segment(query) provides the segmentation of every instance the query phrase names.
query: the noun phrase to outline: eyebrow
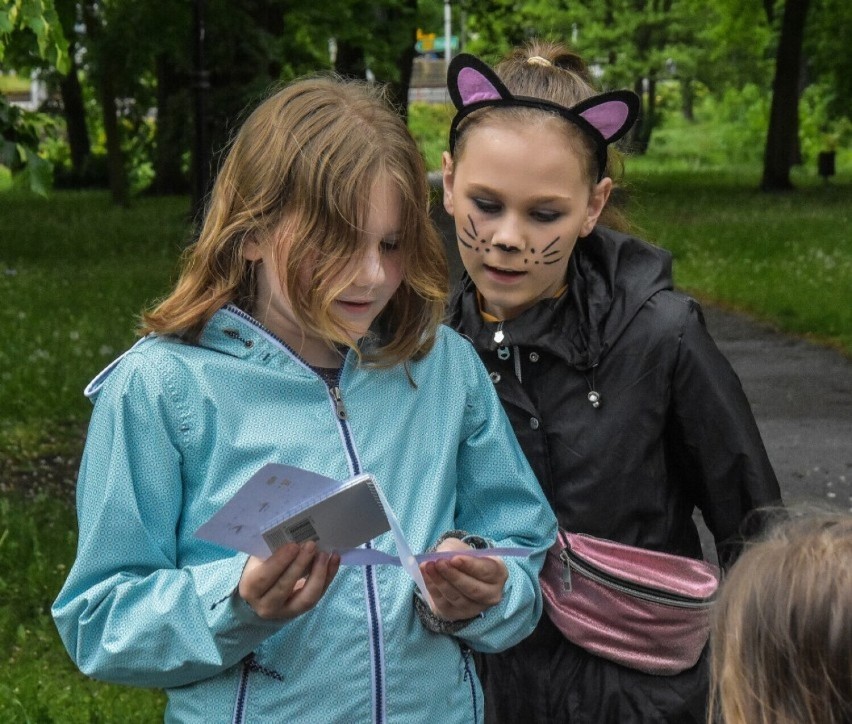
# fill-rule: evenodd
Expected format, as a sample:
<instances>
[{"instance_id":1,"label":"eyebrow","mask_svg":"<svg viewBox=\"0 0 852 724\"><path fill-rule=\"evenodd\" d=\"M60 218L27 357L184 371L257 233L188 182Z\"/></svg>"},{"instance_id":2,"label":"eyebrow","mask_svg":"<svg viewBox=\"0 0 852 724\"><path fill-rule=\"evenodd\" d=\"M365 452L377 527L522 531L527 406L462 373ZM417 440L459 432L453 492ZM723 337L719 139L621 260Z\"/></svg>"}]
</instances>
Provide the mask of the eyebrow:
<instances>
[{"instance_id":1,"label":"eyebrow","mask_svg":"<svg viewBox=\"0 0 852 724\"><path fill-rule=\"evenodd\" d=\"M544 204L556 202L571 202L572 198L566 195L550 195L546 196L535 197L531 200L533 204ZM487 185L479 183L470 183L469 193L483 193L490 194L495 196L502 197L501 193Z\"/></svg>"}]
</instances>

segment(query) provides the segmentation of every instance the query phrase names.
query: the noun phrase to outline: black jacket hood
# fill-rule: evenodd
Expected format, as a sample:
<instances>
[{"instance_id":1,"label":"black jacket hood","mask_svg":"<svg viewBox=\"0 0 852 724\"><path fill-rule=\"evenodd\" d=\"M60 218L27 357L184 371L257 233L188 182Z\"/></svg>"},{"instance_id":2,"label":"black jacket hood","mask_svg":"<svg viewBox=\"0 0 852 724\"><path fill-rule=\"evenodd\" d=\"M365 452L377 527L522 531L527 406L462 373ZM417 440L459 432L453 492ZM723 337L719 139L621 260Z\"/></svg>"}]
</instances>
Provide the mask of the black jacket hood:
<instances>
[{"instance_id":1,"label":"black jacket hood","mask_svg":"<svg viewBox=\"0 0 852 724\"><path fill-rule=\"evenodd\" d=\"M560 298L543 300L513 319L500 323L485 322L480 315L474 286L468 275L464 274L451 306L451 325L459 329L464 319L464 331L478 348L493 350L500 346L531 345L550 351L581 370L595 367L611 348L645 302L658 291L673 288L671 255L667 251L630 236L599 226L588 236L578 240L569 262L567 277L568 289ZM499 324L504 335L500 345L493 340Z\"/></svg>"}]
</instances>

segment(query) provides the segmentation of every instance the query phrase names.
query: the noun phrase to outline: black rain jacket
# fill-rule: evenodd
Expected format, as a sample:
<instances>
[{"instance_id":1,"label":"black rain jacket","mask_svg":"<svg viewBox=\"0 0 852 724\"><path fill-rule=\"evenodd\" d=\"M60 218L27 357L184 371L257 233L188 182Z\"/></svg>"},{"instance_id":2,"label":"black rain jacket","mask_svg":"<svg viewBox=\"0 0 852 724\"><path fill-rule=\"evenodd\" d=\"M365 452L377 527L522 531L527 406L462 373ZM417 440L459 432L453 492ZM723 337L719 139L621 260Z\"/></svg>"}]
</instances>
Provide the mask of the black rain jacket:
<instances>
[{"instance_id":1,"label":"black rain jacket","mask_svg":"<svg viewBox=\"0 0 852 724\"><path fill-rule=\"evenodd\" d=\"M633 545L699 558L703 553L693 513L698 508L715 540L720 564L728 567L740 549L750 510L780 502L780 491L747 400L737 376L708 333L698 302L673 290L670 254L641 240L598 226L590 236L579 240L569 262L567 291L560 298L541 301L515 319L491 324L482 320L474 287L465 275L452 303L450 324L471 339L489 372L519 440L563 528ZM566 641L544 615L535 634L511 650L480 661L487 699L486 716L491 722L704 722L707 683L706 654L695 668L671 678L646 675L594 657Z\"/></svg>"}]
</instances>

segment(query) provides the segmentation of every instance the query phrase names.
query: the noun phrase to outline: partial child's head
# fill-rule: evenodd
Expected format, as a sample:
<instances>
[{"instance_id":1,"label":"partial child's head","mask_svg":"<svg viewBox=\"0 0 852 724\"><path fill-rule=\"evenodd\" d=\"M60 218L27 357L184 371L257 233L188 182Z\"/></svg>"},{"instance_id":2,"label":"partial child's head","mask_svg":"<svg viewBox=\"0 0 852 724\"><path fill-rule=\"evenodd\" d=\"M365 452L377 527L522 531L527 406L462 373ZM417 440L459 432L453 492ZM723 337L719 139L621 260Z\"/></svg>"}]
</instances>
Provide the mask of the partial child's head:
<instances>
[{"instance_id":1,"label":"partial child's head","mask_svg":"<svg viewBox=\"0 0 852 724\"><path fill-rule=\"evenodd\" d=\"M218 308L232 301L261 318L270 299L258 296L266 280L277 280L294 322L304 335L332 345L354 345L352 328L336 311L339 296L349 294L376 250L394 255L400 283L381 313L382 347L366 357L386 364L417 357L430 347L446 296L447 272L443 246L428 218L428 189L423 161L401 117L388 105L377 86L323 76L296 81L270 96L251 113L237 134L215 182L199 240L190 250L186 266L175 293L145 319L154 331L195 336ZM382 215L382 238L367 245L368 225L386 201L393 206L393 213Z\"/></svg>"},{"instance_id":2,"label":"partial child's head","mask_svg":"<svg viewBox=\"0 0 852 724\"><path fill-rule=\"evenodd\" d=\"M715 607L711 643L713 662L713 707L719 710L726 724L838 724L852 722L852 514L820 513L789 521L743 553L724 582Z\"/></svg>"},{"instance_id":3,"label":"partial child's head","mask_svg":"<svg viewBox=\"0 0 852 724\"><path fill-rule=\"evenodd\" d=\"M566 108L570 108L598 94L584 60L561 43L533 40L524 45L516 48L493 68L495 74L513 96L541 100ZM591 187L602 177L613 177L617 175L618 155L613 152L609 153L604 169L599 168L595 144L580 126L543 112L539 107L507 106L496 108L484 108L467 116L459 123L451 151L454 159L460 158L464 151L465 139L478 125L504 122L530 127L547 125L562 132L563 138L577 157L585 181ZM560 122L548 124L548 120ZM546 147L542 144L543 153Z\"/></svg>"},{"instance_id":4,"label":"partial child's head","mask_svg":"<svg viewBox=\"0 0 852 724\"><path fill-rule=\"evenodd\" d=\"M628 130L639 107L636 97L628 92L597 95L582 60L559 44L534 42L516 50L492 70L471 56L459 56L450 67L449 88L458 112L451 128L450 151L443 158L444 206L454 216L461 260L484 299L485 310L501 319L513 318L540 300L558 294L565 285L569 259L578 238L589 235L603 214L612 186L608 157L609 144Z\"/></svg>"}]
</instances>

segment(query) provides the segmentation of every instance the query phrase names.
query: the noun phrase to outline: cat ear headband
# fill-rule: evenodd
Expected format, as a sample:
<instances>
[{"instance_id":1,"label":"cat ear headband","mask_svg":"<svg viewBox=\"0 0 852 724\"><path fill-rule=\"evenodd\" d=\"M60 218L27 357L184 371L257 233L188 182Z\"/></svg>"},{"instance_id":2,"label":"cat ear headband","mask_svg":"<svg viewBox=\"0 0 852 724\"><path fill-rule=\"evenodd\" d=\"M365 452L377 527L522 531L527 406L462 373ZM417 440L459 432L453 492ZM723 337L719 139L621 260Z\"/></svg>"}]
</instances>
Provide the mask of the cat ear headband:
<instances>
[{"instance_id":1,"label":"cat ear headband","mask_svg":"<svg viewBox=\"0 0 852 724\"><path fill-rule=\"evenodd\" d=\"M460 54L453 58L448 69L448 90L457 112L451 124L449 136L449 148L452 155L457 139L458 124L471 113L485 107L529 107L557 113L584 131L594 141L598 166L598 182L603 177L607 159L607 146L624 136L636 120L640 106L639 97L631 91L612 91L593 96L569 108L543 99L512 95L490 67L472 55Z\"/></svg>"}]
</instances>

